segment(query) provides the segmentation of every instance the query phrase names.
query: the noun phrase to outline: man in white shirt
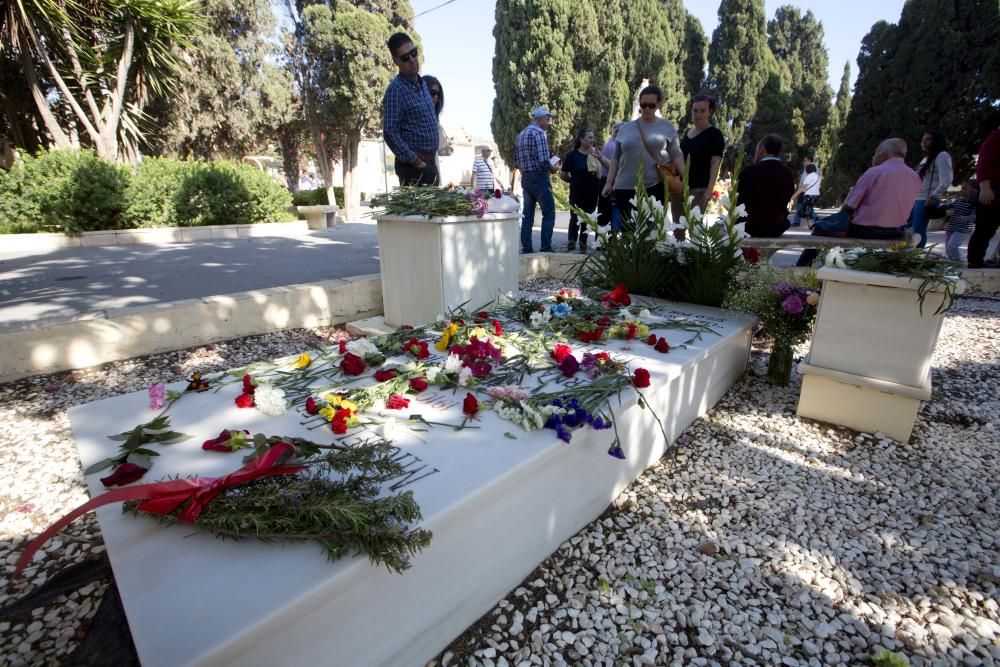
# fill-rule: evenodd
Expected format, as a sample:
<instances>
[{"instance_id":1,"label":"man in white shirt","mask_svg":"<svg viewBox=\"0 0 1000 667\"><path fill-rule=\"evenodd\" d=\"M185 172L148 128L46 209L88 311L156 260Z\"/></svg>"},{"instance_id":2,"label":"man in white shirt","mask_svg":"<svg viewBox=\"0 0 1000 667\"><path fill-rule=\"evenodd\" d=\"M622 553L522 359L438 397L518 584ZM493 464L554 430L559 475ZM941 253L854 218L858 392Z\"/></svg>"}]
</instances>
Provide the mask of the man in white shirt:
<instances>
[{"instance_id":1,"label":"man in white shirt","mask_svg":"<svg viewBox=\"0 0 1000 667\"><path fill-rule=\"evenodd\" d=\"M814 205L820 194L821 176L811 158L807 157L803 160L804 168L800 178L799 185L792 197L792 205L794 212L792 227L797 227L801 225L802 218L807 218L810 222L810 227L814 216Z\"/></svg>"}]
</instances>

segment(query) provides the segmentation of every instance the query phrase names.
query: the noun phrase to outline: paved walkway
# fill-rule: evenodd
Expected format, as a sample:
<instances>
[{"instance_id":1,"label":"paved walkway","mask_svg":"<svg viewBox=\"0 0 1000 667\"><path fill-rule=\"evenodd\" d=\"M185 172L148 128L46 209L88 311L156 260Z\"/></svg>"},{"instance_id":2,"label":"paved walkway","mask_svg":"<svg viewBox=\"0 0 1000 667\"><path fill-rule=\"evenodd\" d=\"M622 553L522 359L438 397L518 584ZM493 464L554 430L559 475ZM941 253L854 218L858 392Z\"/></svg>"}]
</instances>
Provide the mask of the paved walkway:
<instances>
[{"instance_id":1,"label":"paved walkway","mask_svg":"<svg viewBox=\"0 0 1000 667\"><path fill-rule=\"evenodd\" d=\"M0 252L0 325L57 317L68 317L135 306L156 304L271 287L322 281L379 272L377 228L373 221L340 225L332 229L309 232L298 236L73 248L33 254ZM553 243L558 252L565 248L568 213L558 213ZM782 251L774 255L775 264L793 265L798 251ZM534 230L534 248L540 248L540 214ZM785 234L808 236L808 230L795 227ZM931 241L943 244L943 232L931 232Z\"/></svg>"}]
</instances>

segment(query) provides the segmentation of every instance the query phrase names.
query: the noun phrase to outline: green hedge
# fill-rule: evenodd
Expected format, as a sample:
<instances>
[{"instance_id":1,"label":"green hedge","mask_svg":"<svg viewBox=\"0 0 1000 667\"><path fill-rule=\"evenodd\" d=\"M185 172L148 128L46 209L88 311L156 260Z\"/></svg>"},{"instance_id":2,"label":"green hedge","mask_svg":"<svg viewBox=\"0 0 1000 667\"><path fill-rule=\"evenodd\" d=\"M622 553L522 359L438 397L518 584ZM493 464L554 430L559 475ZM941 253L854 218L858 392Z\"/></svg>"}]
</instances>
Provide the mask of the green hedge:
<instances>
[{"instance_id":1,"label":"green hedge","mask_svg":"<svg viewBox=\"0 0 1000 667\"><path fill-rule=\"evenodd\" d=\"M301 190L292 195L293 204L296 206L328 205L328 198L325 186L307 190ZM344 209L344 192L342 187L335 187L335 197L339 208ZM361 200L365 199L364 193L361 193Z\"/></svg>"},{"instance_id":2,"label":"green hedge","mask_svg":"<svg viewBox=\"0 0 1000 667\"><path fill-rule=\"evenodd\" d=\"M102 160L91 151L55 150L27 156L17 162L8 173L0 170L0 233L26 233L48 231L78 232L151 227L241 224L289 220L295 218L290 212L291 197L287 190L253 165L229 161L211 162L187 161L163 158L146 158L134 169Z\"/></svg>"}]
</instances>

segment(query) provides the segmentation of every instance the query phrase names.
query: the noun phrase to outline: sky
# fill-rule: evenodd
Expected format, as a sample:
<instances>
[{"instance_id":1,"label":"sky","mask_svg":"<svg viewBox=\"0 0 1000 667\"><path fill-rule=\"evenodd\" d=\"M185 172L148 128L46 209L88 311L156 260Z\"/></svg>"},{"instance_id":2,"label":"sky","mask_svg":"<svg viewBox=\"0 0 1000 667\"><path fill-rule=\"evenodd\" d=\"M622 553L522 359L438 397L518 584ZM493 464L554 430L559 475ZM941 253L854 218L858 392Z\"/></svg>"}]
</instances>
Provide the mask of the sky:
<instances>
[{"instance_id":1,"label":"sky","mask_svg":"<svg viewBox=\"0 0 1000 667\"><path fill-rule=\"evenodd\" d=\"M441 80L446 97L442 120L446 128L466 128L474 137L487 139L491 137L490 123L494 93L492 78L494 0L410 0L416 19L416 28L423 43L422 73L434 75ZM851 63L852 85L857 73L856 59L862 39L873 24L879 20L897 23L905 0L764 0L767 17L772 19L778 6L789 4L800 8L804 13L810 9L823 26L830 63L830 84L834 91L838 90L845 61ZM688 11L698 18L709 38L716 25L719 2L712 0L684 0Z\"/></svg>"}]
</instances>

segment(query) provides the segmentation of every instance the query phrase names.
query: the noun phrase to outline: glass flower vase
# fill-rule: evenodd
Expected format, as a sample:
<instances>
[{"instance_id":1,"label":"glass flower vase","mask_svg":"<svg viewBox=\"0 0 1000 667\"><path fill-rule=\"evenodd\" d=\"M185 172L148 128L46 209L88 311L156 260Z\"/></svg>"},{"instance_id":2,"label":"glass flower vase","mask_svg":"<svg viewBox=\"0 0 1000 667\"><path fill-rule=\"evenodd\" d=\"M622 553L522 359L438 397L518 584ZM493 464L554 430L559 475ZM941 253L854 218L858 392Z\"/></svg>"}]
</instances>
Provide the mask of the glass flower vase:
<instances>
[{"instance_id":1,"label":"glass flower vase","mask_svg":"<svg viewBox=\"0 0 1000 667\"><path fill-rule=\"evenodd\" d=\"M768 380L772 385L781 386L787 386L790 382L793 360L793 349L791 345L783 342L775 341L770 354L768 365Z\"/></svg>"}]
</instances>

